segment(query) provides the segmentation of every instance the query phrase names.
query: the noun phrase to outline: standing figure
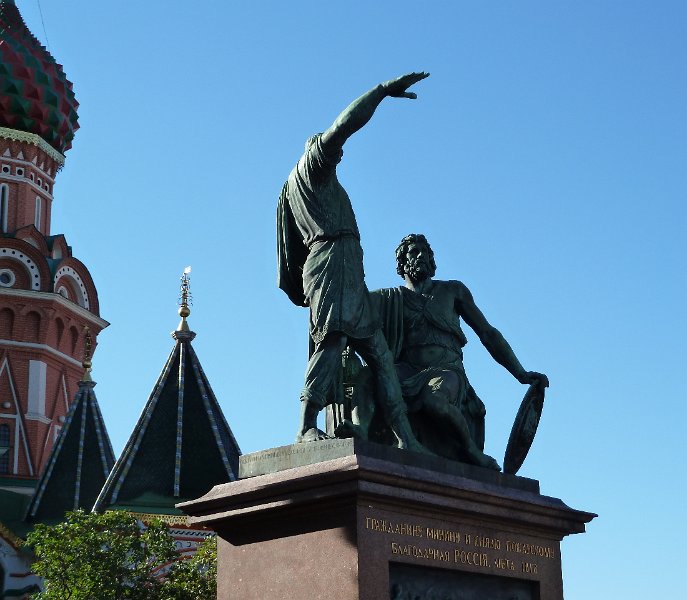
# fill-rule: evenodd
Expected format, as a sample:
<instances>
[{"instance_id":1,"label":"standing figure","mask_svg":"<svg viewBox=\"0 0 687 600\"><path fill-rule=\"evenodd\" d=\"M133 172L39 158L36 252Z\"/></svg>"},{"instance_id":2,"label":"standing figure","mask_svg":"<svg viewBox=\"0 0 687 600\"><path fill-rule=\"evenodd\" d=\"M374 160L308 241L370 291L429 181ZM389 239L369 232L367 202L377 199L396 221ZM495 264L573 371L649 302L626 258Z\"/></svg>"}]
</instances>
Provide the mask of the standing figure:
<instances>
[{"instance_id":1,"label":"standing figure","mask_svg":"<svg viewBox=\"0 0 687 600\"><path fill-rule=\"evenodd\" d=\"M310 307L310 334L314 347L306 370L305 385L301 394L301 416L296 442L312 441L328 437L316 427L318 414L329 401L330 391L340 372L342 351L349 345L360 354L373 371L376 403L383 411L386 421L398 439L398 447L427 452L415 439L410 428L392 356L370 307L369 294L364 280L363 257L358 228L349 197L337 178L336 168L342 157L345 141L368 122L383 99L389 97L416 99L416 94L406 91L410 86L427 77L427 73L412 73L378 85L348 106L325 132L313 136L307 141L304 153L290 174L281 192L277 214L278 284L295 304Z\"/></svg>"}]
</instances>

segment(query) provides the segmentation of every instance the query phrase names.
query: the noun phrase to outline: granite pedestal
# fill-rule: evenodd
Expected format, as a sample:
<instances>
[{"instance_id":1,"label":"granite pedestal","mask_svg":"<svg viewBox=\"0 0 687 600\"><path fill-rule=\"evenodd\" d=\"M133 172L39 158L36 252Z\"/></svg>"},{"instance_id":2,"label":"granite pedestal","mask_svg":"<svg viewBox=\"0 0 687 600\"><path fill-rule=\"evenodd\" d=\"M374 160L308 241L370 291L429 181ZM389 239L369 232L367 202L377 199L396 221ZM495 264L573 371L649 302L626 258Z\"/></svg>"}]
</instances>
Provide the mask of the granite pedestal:
<instances>
[{"instance_id":1,"label":"granite pedestal","mask_svg":"<svg viewBox=\"0 0 687 600\"><path fill-rule=\"evenodd\" d=\"M355 440L332 440L277 448L241 457L240 480L215 487L201 499L178 505L191 516L190 522L212 527L218 534L218 600L282 599L443 600L563 600L560 545L563 536L582 532L595 515L567 507L561 500L541 495L536 481Z\"/></svg>"}]
</instances>

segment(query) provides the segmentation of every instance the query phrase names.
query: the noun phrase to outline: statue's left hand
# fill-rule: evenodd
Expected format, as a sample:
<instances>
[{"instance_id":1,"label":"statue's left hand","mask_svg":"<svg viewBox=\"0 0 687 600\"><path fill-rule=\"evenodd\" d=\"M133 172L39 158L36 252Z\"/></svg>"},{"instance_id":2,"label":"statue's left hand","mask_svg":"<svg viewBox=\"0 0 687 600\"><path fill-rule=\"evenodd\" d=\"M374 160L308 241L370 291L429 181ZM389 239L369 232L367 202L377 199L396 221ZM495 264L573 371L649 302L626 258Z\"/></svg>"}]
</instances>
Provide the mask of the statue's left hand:
<instances>
[{"instance_id":1,"label":"statue's left hand","mask_svg":"<svg viewBox=\"0 0 687 600\"><path fill-rule=\"evenodd\" d=\"M524 376L520 379L520 383L527 384L533 384L539 382L540 386L543 388L549 387L549 381L547 376L541 373L530 371L532 372L526 372Z\"/></svg>"},{"instance_id":2,"label":"statue's left hand","mask_svg":"<svg viewBox=\"0 0 687 600\"><path fill-rule=\"evenodd\" d=\"M414 99L418 98L416 94L412 92L407 92L408 88L418 82L428 77L430 73L420 72L413 72L383 83L382 85L388 96Z\"/></svg>"}]
</instances>

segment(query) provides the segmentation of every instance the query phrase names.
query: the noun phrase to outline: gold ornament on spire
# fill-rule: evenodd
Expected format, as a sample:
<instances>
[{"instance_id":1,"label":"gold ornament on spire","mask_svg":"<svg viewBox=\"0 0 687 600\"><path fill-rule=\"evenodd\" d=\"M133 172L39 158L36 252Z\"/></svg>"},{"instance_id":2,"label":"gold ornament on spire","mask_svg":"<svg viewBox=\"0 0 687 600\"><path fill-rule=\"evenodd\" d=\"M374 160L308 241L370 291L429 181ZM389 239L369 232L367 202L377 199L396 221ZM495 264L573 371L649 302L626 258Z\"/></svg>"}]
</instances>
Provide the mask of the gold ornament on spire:
<instances>
[{"instance_id":1,"label":"gold ornament on spire","mask_svg":"<svg viewBox=\"0 0 687 600\"><path fill-rule=\"evenodd\" d=\"M180 279L181 281L178 313L182 318L177 330L178 331L189 331L189 327L187 323L186 319L191 313L189 306L192 305L192 295L190 289L190 279L191 267L187 266L184 270Z\"/></svg>"},{"instance_id":2,"label":"gold ornament on spire","mask_svg":"<svg viewBox=\"0 0 687 600\"><path fill-rule=\"evenodd\" d=\"M82 381L92 381L91 376L92 362L91 358L92 350L92 337L89 328L86 326L84 329L84 358L82 362L82 365L84 369L84 373L82 377Z\"/></svg>"}]
</instances>

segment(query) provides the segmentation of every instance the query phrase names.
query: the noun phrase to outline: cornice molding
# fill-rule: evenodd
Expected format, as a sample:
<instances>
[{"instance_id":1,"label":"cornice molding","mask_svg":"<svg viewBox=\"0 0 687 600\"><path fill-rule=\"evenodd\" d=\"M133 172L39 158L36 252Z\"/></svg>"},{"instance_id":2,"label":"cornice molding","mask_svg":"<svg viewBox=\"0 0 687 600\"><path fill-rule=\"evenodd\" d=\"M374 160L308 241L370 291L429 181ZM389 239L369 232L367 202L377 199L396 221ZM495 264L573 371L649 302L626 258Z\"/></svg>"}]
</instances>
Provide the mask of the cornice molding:
<instances>
[{"instance_id":1,"label":"cornice molding","mask_svg":"<svg viewBox=\"0 0 687 600\"><path fill-rule=\"evenodd\" d=\"M14 157L0 156L0 160L5 163L7 163L27 169L34 169L38 172L54 187L55 181L54 176L53 176L33 162L25 159L21 159ZM34 188L43 192L48 193L43 188L38 186L35 182L25 175L18 175L14 174L0 173L0 177L7 181L23 182L24 180L33 185Z\"/></svg>"},{"instance_id":2,"label":"cornice molding","mask_svg":"<svg viewBox=\"0 0 687 600\"><path fill-rule=\"evenodd\" d=\"M52 302L56 302L67 310L74 312L91 323L98 326L102 329L106 328L110 323L75 303L66 299L57 293L26 290L21 290L9 288L0 288L0 296L6 295L33 300L40 300Z\"/></svg>"},{"instance_id":3,"label":"cornice molding","mask_svg":"<svg viewBox=\"0 0 687 600\"><path fill-rule=\"evenodd\" d=\"M6 139L12 141L18 141L28 143L36 146L57 162L60 168L64 165L65 159L64 155L57 151L38 135L31 133L4 127L0 127L0 138Z\"/></svg>"},{"instance_id":4,"label":"cornice molding","mask_svg":"<svg viewBox=\"0 0 687 600\"><path fill-rule=\"evenodd\" d=\"M66 354L57 350L46 344L0 339L0 347L12 347L36 349L46 351L62 360L64 360L75 366L82 367L82 362L77 360Z\"/></svg>"},{"instance_id":5,"label":"cornice molding","mask_svg":"<svg viewBox=\"0 0 687 600\"><path fill-rule=\"evenodd\" d=\"M188 521L189 517L186 515L174 515L150 513L141 513L128 510L123 511L137 518L144 523L149 523L155 520L159 520L167 525L188 525ZM108 510L117 510L116 508Z\"/></svg>"}]
</instances>

